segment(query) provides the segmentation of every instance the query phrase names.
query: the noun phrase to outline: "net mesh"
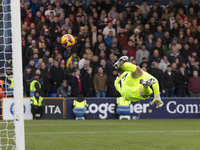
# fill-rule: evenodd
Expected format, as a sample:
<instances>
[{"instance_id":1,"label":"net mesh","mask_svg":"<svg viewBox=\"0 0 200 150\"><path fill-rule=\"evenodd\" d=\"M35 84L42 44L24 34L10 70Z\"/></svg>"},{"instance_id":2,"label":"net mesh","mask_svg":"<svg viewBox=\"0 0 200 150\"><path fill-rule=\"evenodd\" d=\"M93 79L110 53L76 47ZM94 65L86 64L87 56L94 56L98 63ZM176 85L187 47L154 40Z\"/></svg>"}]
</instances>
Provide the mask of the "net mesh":
<instances>
[{"instance_id":1,"label":"net mesh","mask_svg":"<svg viewBox=\"0 0 200 150\"><path fill-rule=\"evenodd\" d=\"M4 120L3 117L3 97L7 97L12 95L12 92L9 87L11 83L7 81L12 77L7 75L7 71L5 71L9 69L12 73L12 41L11 22L11 9L10 0L0 0L0 150L14 150L15 148L15 139L14 124L14 120Z\"/></svg>"}]
</instances>

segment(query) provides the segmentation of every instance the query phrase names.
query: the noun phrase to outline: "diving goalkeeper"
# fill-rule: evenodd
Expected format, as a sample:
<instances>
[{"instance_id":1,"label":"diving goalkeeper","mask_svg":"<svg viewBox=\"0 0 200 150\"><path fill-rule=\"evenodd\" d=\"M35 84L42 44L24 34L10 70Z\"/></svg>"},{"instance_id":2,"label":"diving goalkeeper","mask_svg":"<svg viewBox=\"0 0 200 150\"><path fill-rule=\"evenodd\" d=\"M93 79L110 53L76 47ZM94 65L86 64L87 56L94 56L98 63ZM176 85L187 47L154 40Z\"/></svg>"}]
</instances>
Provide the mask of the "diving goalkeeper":
<instances>
[{"instance_id":1,"label":"diving goalkeeper","mask_svg":"<svg viewBox=\"0 0 200 150\"><path fill-rule=\"evenodd\" d=\"M142 70L140 67L128 62L128 57L126 56L121 56L118 61L114 64L114 68L117 69L119 77L116 78L115 83L115 87L118 92L127 100L135 102L149 98L151 94L153 94L154 91L154 98L151 104L152 105L156 104L156 108L159 108L163 106L163 103L160 97L159 83L158 83L157 79L148 73ZM153 90L153 92L151 88L149 87L152 86Z\"/></svg>"}]
</instances>

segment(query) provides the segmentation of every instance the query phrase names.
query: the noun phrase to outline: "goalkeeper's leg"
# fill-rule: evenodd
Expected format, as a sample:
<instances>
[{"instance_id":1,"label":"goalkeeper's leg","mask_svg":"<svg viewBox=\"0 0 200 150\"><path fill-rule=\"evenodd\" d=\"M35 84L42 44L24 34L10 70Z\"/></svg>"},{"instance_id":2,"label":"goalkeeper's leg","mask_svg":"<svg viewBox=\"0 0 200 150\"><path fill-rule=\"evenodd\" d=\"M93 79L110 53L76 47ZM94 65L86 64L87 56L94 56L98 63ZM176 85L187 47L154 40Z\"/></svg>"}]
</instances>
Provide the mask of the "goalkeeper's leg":
<instances>
[{"instance_id":1,"label":"goalkeeper's leg","mask_svg":"<svg viewBox=\"0 0 200 150\"><path fill-rule=\"evenodd\" d=\"M128 57L127 56L123 56L121 57L120 57L118 61L113 65L115 69L117 69L122 68L124 71L135 72L136 68L136 65L135 65L131 63L127 62L128 61Z\"/></svg>"}]
</instances>

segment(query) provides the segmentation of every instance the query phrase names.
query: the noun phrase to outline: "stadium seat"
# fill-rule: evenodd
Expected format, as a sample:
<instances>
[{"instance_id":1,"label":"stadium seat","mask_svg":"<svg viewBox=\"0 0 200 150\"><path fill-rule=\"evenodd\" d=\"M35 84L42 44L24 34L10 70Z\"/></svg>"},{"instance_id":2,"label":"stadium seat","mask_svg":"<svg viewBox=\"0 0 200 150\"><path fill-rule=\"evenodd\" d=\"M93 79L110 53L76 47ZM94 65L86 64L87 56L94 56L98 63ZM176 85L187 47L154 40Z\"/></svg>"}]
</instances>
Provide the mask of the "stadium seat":
<instances>
[{"instance_id":1,"label":"stadium seat","mask_svg":"<svg viewBox=\"0 0 200 150\"><path fill-rule=\"evenodd\" d=\"M126 120L124 119L129 120L130 120L130 115L120 115L119 118L119 120Z\"/></svg>"},{"instance_id":2,"label":"stadium seat","mask_svg":"<svg viewBox=\"0 0 200 150\"><path fill-rule=\"evenodd\" d=\"M85 120L85 117L76 117L75 120Z\"/></svg>"},{"instance_id":3,"label":"stadium seat","mask_svg":"<svg viewBox=\"0 0 200 150\"><path fill-rule=\"evenodd\" d=\"M51 93L50 92L49 97L56 97L56 93Z\"/></svg>"},{"instance_id":4,"label":"stadium seat","mask_svg":"<svg viewBox=\"0 0 200 150\"><path fill-rule=\"evenodd\" d=\"M118 115L130 115L130 107L128 106L118 106L116 111Z\"/></svg>"},{"instance_id":5,"label":"stadium seat","mask_svg":"<svg viewBox=\"0 0 200 150\"><path fill-rule=\"evenodd\" d=\"M75 116L75 120L85 120L85 116L84 118L86 112L86 108L75 108L74 107L73 112Z\"/></svg>"},{"instance_id":6,"label":"stadium seat","mask_svg":"<svg viewBox=\"0 0 200 150\"><path fill-rule=\"evenodd\" d=\"M35 115L36 119L40 119L41 115L39 114L37 114Z\"/></svg>"}]
</instances>

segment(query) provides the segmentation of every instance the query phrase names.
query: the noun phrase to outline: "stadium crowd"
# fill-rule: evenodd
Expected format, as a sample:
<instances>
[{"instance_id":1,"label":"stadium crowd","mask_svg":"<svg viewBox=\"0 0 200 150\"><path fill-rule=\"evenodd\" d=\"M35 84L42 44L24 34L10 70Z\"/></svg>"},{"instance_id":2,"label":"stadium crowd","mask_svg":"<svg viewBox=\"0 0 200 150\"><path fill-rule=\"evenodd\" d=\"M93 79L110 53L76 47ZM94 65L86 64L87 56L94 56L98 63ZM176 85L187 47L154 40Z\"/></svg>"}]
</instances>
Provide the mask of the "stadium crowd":
<instances>
[{"instance_id":1,"label":"stadium crowd","mask_svg":"<svg viewBox=\"0 0 200 150\"><path fill-rule=\"evenodd\" d=\"M72 4L67 0L62 3L58 0L51 3L45 0L40 4L38 0L30 0L27 3L22 0L21 5L23 63L24 73L23 71L24 92L26 96L30 96L30 84L32 80L38 80L41 86L39 87L42 92L43 96L50 96L54 95L67 97L71 96L76 97L81 93L85 97L103 97L107 96L112 97L118 97L119 93L115 90L114 83L117 76L116 70L114 70L113 65L120 56L127 55L130 59L129 61L140 66L143 70L148 72L158 79L160 86L160 92L167 97L177 96L181 97L190 96L200 96L200 79L199 75L200 71L200 8L195 0L191 0L190 4L186 7L182 4L181 0L176 0L176 4L170 1L168 5L161 7L157 0L152 6L148 5L147 0L144 0L140 6L136 6L134 0L130 0L126 5L122 5L122 0L117 0L115 3L110 0L92 0L88 7L84 9L79 1L77 0ZM73 47L64 49L61 44L61 36L68 33L75 37L76 42Z\"/></svg>"}]
</instances>

